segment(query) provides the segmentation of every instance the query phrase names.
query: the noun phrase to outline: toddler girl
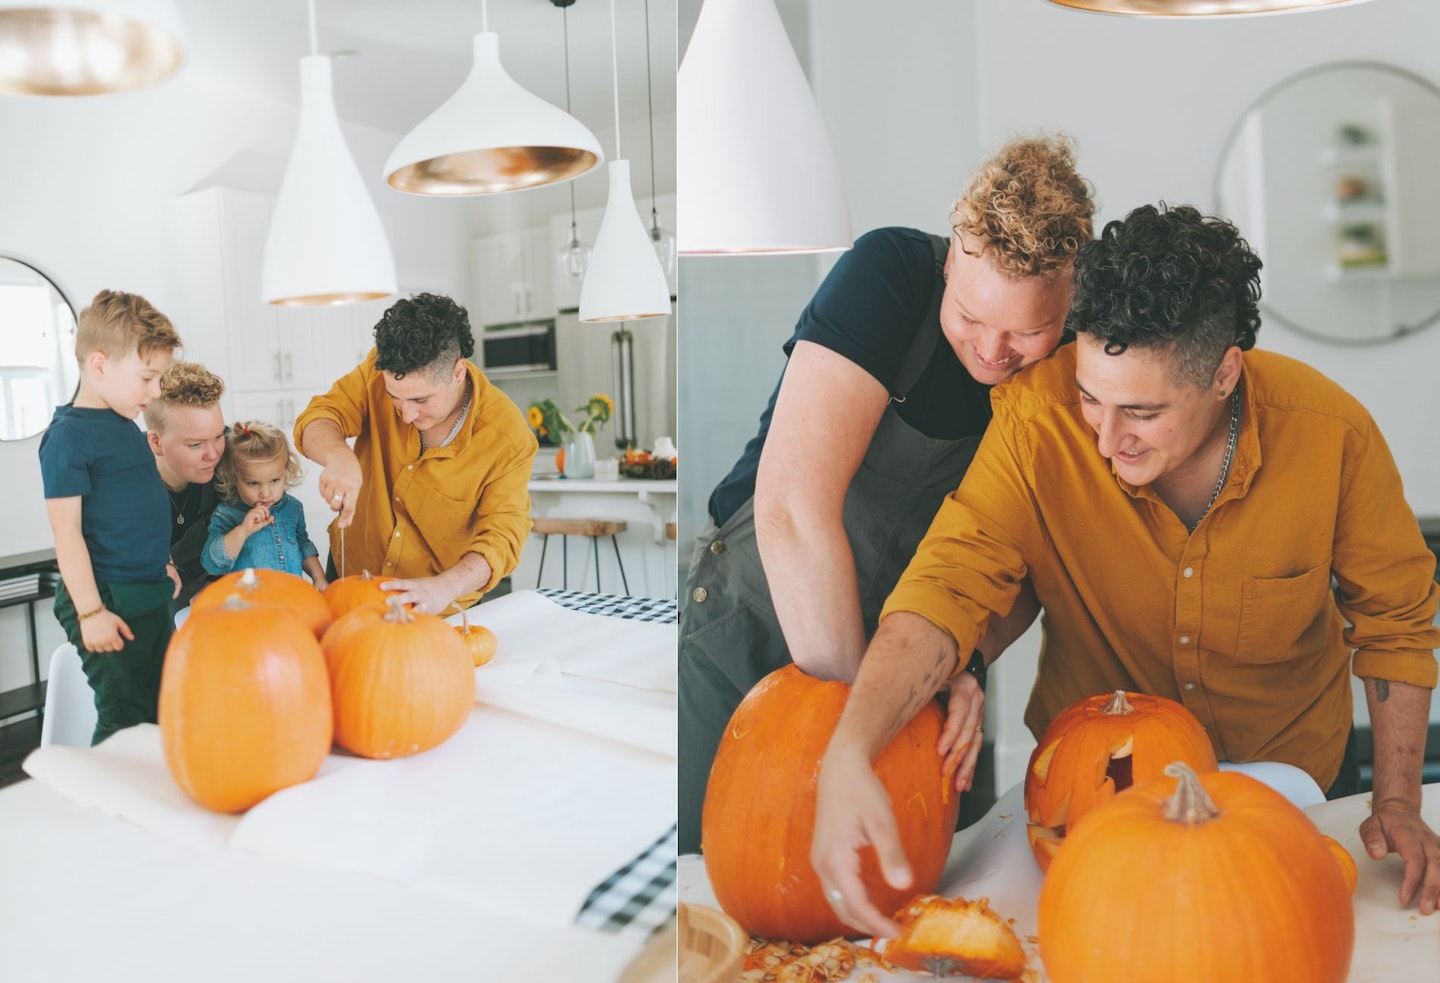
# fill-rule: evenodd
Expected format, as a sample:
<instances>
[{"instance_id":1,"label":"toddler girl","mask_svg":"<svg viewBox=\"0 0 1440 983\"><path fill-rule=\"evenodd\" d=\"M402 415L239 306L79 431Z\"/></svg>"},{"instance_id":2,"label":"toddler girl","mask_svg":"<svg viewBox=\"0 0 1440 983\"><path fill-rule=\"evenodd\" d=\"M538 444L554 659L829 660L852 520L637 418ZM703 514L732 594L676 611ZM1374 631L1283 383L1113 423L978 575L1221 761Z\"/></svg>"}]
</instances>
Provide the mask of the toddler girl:
<instances>
[{"instance_id":1,"label":"toddler girl","mask_svg":"<svg viewBox=\"0 0 1440 983\"><path fill-rule=\"evenodd\" d=\"M228 430L227 451L216 468L216 490L221 499L212 516L202 559L205 570L217 575L251 567L269 568L298 575L303 572L309 575L318 590L327 587L324 570L316 547L307 535L303 505L286 491L301 482L299 462L282 431L264 422L237 422Z\"/></svg>"}]
</instances>

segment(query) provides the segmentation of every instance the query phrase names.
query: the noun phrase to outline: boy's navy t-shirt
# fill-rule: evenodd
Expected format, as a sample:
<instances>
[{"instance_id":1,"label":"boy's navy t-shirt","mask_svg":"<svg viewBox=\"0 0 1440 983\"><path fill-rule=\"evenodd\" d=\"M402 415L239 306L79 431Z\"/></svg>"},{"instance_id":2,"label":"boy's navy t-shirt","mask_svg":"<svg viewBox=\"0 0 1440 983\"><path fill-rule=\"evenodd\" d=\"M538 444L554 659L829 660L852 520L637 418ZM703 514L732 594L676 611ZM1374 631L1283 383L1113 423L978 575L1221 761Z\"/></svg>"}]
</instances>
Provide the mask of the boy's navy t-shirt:
<instances>
[{"instance_id":1,"label":"boy's navy t-shirt","mask_svg":"<svg viewBox=\"0 0 1440 983\"><path fill-rule=\"evenodd\" d=\"M922 328L939 329L926 322L934 293L944 288L929 235L916 229L889 227L870 231L856 240L853 248L841 256L803 313L784 349L788 357L797 342L804 339L831 349L865 370L892 392L908 350ZM902 420L927 437L954 440L982 434L991 419L989 387L973 380L951 346L942 337L927 368L896 408ZM749 441L739 461L714 490L708 504L712 520L719 528L754 494L755 478L779 389L778 384L760 420L759 432Z\"/></svg>"},{"instance_id":2,"label":"boy's navy t-shirt","mask_svg":"<svg viewBox=\"0 0 1440 983\"><path fill-rule=\"evenodd\" d=\"M97 583L165 580L169 548L170 508L166 492L144 434L135 423L109 409L77 408L68 404L59 407L41 440L39 451L44 494L47 499L79 496L82 500L82 530Z\"/></svg>"}]
</instances>

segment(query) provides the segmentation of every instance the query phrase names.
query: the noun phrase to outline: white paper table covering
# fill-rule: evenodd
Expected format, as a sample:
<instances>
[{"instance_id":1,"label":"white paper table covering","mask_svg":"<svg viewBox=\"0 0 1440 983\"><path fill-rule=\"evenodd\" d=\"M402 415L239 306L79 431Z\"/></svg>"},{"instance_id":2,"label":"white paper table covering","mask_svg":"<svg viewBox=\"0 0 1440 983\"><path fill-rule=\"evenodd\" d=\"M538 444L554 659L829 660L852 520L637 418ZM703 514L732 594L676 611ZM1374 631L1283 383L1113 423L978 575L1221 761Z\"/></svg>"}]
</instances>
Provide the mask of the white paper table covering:
<instances>
[{"instance_id":1,"label":"white paper table covering","mask_svg":"<svg viewBox=\"0 0 1440 983\"><path fill-rule=\"evenodd\" d=\"M10 981L114 980L123 983L274 983L523 980L533 983L612 983L639 945L632 939L482 909L387 879L267 857L245 851L201 852L82 807L35 781L0 790L0 863L5 887L0 892L0 944L5 952L3 979Z\"/></svg>"},{"instance_id":2,"label":"white paper table covering","mask_svg":"<svg viewBox=\"0 0 1440 983\"><path fill-rule=\"evenodd\" d=\"M1321 831L1344 843L1358 862L1359 880L1355 896L1356 938L1348 983L1391 983L1440 980L1440 915L1420 916L1417 907L1399 908L1398 891L1403 865L1395 854L1378 863L1366 857L1358 835L1359 824L1369 813L1369 793L1312 806L1305 810ZM1005 793L979 822L956 834L938 892L948 897L990 897L991 907L1003 917L1015 919L1013 926L1030 960L1032 972L1025 983L1047 982L1035 942L1037 906L1042 877L1028 846L1022 787L1018 784ZM719 907L708 884L702 858L697 855L680 856L677 869L678 901ZM1440 830L1440 783L1423 787L1422 814L1432 829ZM914 974L877 972L878 980L914 982Z\"/></svg>"}]
</instances>

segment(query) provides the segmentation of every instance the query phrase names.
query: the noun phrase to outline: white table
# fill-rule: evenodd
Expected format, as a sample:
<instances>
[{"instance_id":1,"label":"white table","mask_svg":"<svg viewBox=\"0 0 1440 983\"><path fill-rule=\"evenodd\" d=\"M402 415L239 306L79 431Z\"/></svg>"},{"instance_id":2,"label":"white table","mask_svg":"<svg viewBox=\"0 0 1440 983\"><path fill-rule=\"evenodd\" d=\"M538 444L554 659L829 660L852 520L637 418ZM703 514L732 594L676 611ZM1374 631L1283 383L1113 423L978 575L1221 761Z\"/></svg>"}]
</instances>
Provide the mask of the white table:
<instances>
[{"instance_id":1,"label":"white table","mask_svg":"<svg viewBox=\"0 0 1440 983\"><path fill-rule=\"evenodd\" d=\"M1440 980L1440 915L1420 916L1417 908L1400 909L1397 899L1402 867L1397 855L1376 863L1366 856L1358 836L1358 825L1369 813L1369 793L1317 805L1305 810L1319 828L1345 845L1358 862L1359 879L1355 895L1356 937L1349 979L1352 983L1411 983ZM989 897L992 909L1011 919L1035 973L1026 983L1043 983L1047 979L1035 944L1026 940L1037 935L1037 901L1042 877L1028 846L1022 787L1016 784L979 821L956 835L938 892L949 897ZM679 900L717 907L700 855L683 855L678 864ZM1433 829L1440 829L1440 784L1425 785L1422 814ZM878 972L879 979L915 983L914 974Z\"/></svg>"},{"instance_id":2,"label":"white table","mask_svg":"<svg viewBox=\"0 0 1440 983\"><path fill-rule=\"evenodd\" d=\"M673 627L568 612L525 591L475 609L501 641L495 662L476 671L482 697L461 733L435 750L396 762L373 762L333 754L315 780L279 793L232 821L203 811L178 792L161 765L157 733L147 725L122 732L98 749L45 748L29 764L46 764L48 775L0 791L0 976L8 981L351 981L442 980L613 981L644 944L644 934L602 932L575 924L583 894L653 841L674 819L674 756L644 747L650 738L625 730L630 718L674 722L674 692L643 686L673 671ZM524 703L538 694L547 708L563 703L574 728L524 711ZM78 777L103 765L105 782L85 784Z\"/></svg>"},{"instance_id":3,"label":"white table","mask_svg":"<svg viewBox=\"0 0 1440 983\"><path fill-rule=\"evenodd\" d=\"M628 529L616 536L631 594L639 596L675 597L676 566L673 547L665 537L665 525L676 520L678 480L619 479L609 480L539 477L528 482L534 516L599 518L625 521ZM596 590L590 540L571 536L569 544L570 589ZM532 536L512 577L515 584L525 588L536 587L541 543ZM623 593L613 551L607 542L600 542L601 588L605 593ZM559 542L551 541L546 558L544 587L561 587L561 559L558 553Z\"/></svg>"}]
</instances>

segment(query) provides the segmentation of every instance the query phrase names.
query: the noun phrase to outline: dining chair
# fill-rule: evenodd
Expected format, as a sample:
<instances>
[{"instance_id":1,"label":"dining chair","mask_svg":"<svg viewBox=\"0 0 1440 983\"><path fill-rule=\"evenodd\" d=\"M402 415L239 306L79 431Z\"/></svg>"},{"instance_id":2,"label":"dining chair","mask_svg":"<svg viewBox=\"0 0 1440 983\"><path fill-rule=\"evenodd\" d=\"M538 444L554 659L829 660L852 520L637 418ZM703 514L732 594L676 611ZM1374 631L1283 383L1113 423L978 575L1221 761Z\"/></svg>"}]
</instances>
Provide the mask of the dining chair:
<instances>
[{"instance_id":1,"label":"dining chair","mask_svg":"<svg viewBox=\"0 0 1440 983\"><path fill-rule=\"evenodd\" d=\"M41 748L54 744L84 748L90 746L98 719L93 694L76 648L72 643L66 642L56 648L50 660L40 742Z\"/></svg>"}]
</instances>

